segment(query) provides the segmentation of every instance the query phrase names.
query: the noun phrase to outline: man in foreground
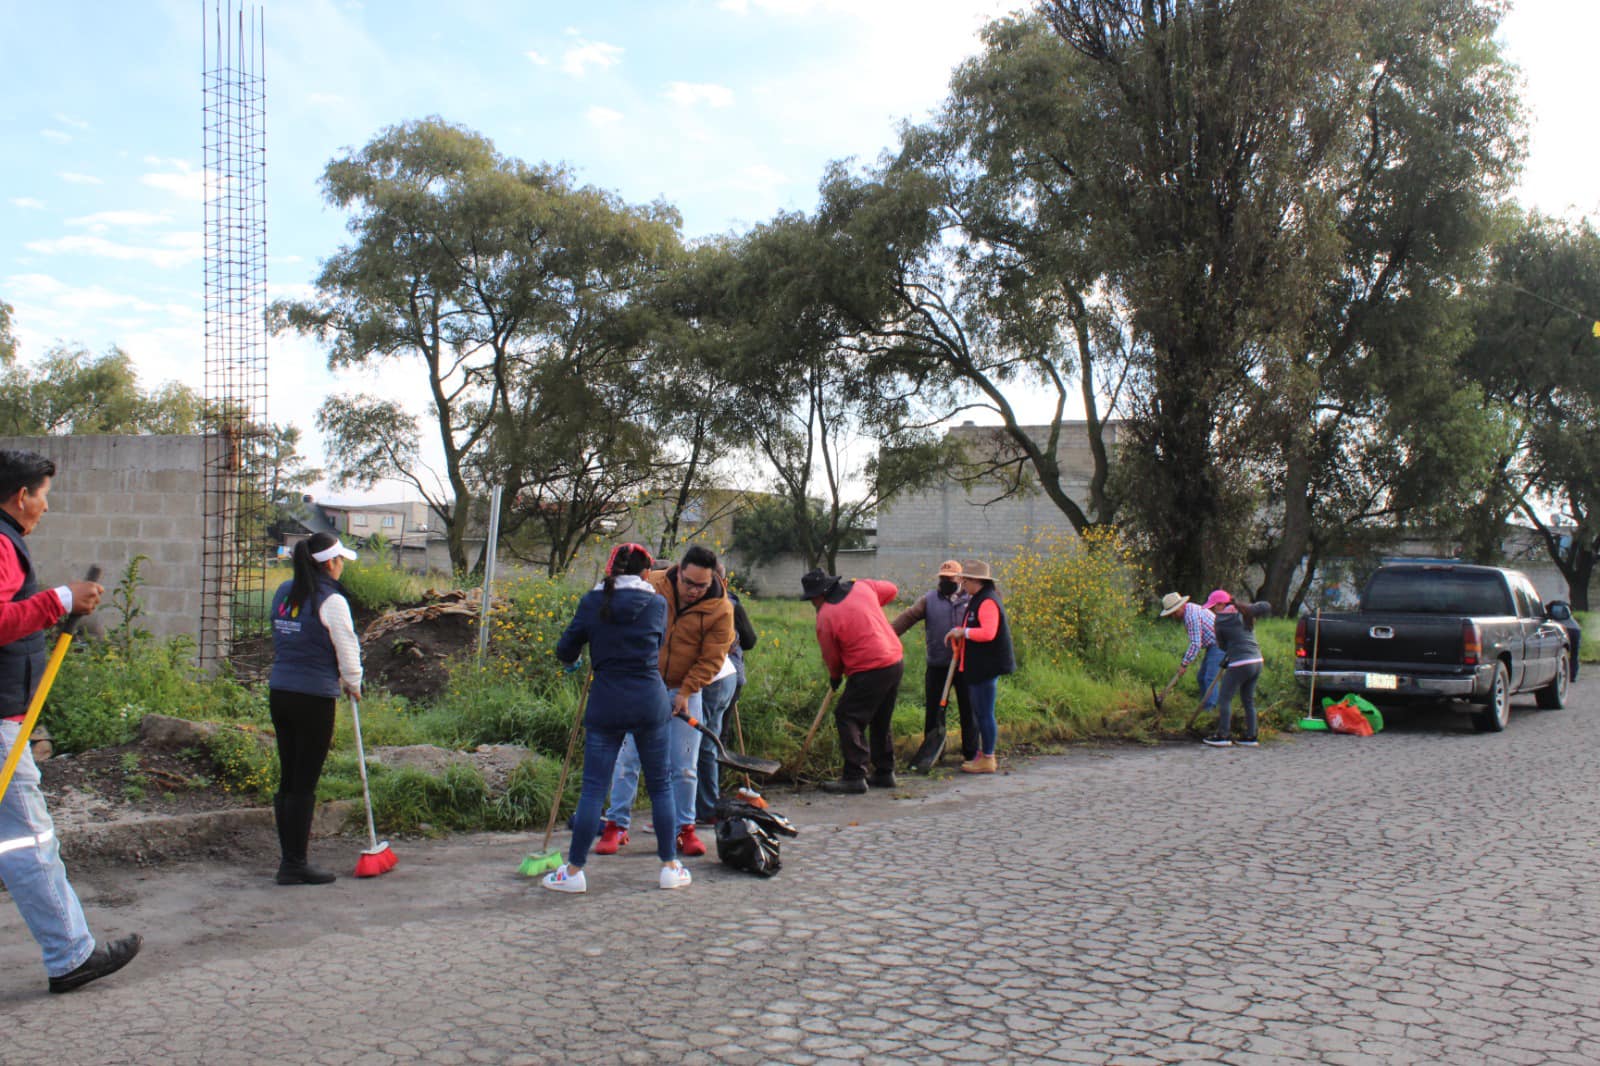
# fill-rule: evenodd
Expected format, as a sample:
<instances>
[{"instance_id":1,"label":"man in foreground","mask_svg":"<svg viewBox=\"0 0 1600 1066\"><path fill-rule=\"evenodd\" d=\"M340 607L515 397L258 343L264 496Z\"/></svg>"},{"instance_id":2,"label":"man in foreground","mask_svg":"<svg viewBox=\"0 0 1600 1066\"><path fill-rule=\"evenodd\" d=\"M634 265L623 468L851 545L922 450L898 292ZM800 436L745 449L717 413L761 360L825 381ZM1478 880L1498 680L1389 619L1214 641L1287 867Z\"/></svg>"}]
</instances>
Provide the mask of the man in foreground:
<instances>
[{"instance_id":1,"label":"man in foreground","mask_svg":"<svg viewBox=\"0 0 1600 1066\"><path fill-rule=\"evenodd\" d=\"M83 581L41 590L25 539L48 509L47 496L56 468L51 460L31 452L0 450L0 735L1 757L20 741L22 722L49 659L45 631L68 613L87 614L95 609L104 590L99 584ZM51 993L70 992L123 967L139 952L143 940L137 933L99 946L89 932L78 898L68 880L31 751L25 750L0 805L0 877L41 949Z\"/></svg>"}]
</instances>

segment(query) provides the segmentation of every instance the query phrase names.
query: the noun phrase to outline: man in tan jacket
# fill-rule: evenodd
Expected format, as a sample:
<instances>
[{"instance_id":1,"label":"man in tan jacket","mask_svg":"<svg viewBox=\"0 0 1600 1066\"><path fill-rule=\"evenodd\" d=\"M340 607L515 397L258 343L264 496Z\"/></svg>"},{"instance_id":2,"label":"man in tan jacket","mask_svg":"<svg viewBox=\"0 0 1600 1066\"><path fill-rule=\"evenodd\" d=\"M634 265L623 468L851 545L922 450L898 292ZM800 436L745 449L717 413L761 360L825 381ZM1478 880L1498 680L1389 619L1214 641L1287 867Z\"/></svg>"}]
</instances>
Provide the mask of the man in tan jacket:
<instances>
[{"instance_id":1,"label":"man in tan jacket","mask_svg":"<svg viewBox=\"0 0 1600 1066\"><path fill-rule=\"evenodd\" d=\"M705 854L706 849L695 833L695 802L700 734L683 719L684 715L700 718L701 692L720 672L735 636L733 605L715 571L718 560L713 552L698 545L688 548L678 566L648 573L647 579L668 603L667 631L660 654L659 667L663 682L672 695L674 715L680 718L672 724L671 767L678 830L677 849L680 855L693 857ZM631 808L637 792L640 762L630 736L619 753L611 787L611 804L594 852L609 855L628 842Z\"/></svg>"}]
</instances>

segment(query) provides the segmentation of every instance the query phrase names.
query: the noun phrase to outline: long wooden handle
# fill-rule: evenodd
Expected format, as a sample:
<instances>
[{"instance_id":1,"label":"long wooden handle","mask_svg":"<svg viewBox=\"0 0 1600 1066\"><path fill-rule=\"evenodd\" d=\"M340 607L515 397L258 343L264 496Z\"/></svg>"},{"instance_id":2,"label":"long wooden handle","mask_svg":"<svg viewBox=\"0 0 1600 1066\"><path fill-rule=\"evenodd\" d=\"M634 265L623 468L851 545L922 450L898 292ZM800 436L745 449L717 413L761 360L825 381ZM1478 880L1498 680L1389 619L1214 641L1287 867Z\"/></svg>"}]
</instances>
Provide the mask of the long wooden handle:
<instances>
[{"instance_id":1,"label":"long wooden handle","mask_svg":"<svg viewBox=\"0 0 1600 1066\"><path fill-rule=\"evenodd\" d=\"M804 740L797 760L795 769L797 775L803 767L813 739L832 702L837 690L830 688L824 699L810 728Z\"/></svg>"},{"instance_id":2,"label":"long wooden handle","mask_svg":"<svg viewBox=\"0 0 1600 1066\"><path fill-rule=\"evenodd\" d=\"M939 706L943 708L948 706L948 701L951 688L953 684L953 679L956 672L957 660L953 652L950 665L948 669L941 696Z\"/></svg>"},{"instance_id":3,"label":"long wooden handle","mask_svg":"<svg viewBox=\"0 0 1600 1066\"><path fill-rule=\"evenodd\" d=\"M12 746L0 771L0 801L2 801L22 756L30 742L31 736L55 678L73 640L73 632L82 615L69 614L49 659L43 676L35 692L20 729L16 743ZM101 572L99 565L90 566L86 579L91 582L97 582Z\"/></svg>"},{"instance_id":4,"label":"long wooden handle","mask_svg":"<svg viewBox=\"0 0 1600 1066\"><path fill-rule=\"evenodd\" d=\"M1313 653L1312 657L1307 718L1315 718L1315 696L1318 656L1320 637L1320 604L1315 613L1315 627L1313 639Z\"/></svg>"},{"instance_id":5,"label":"long wooden handle","mask_svg":"<svg viewBox=\"0 0 1600 1066\"><path fill-rule=\"evenodd\" d=\"M569 743L552 801L543 843L541 851L548 851L564 793L566 780L575 749L577 736L581 729L591 682L593 677L592 673L586 673L573 726L569 734Z\"/></svg>"}]
</instances>

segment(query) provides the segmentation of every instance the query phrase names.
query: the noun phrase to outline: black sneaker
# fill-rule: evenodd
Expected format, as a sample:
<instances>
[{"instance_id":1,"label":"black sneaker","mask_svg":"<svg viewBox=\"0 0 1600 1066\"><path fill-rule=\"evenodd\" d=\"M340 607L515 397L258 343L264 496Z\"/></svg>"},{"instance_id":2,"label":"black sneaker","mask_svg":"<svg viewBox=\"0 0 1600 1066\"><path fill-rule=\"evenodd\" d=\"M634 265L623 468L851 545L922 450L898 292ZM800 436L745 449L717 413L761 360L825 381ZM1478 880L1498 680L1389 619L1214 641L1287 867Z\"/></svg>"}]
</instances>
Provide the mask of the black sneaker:
<instances>
[{"instance_id":1,"label":"black sneaker","mask_svg":"<svg viewBox=\"0 0 1600 1066\"><path fill-rule=\"evenodd\" d=\"M54 993L70 992L97 979L111 974L122 968L137 955L142 946L142 936L134 934L106 944L97 946L85 962L66 975L49 978L49 992Z\"/></svg>"},{"instance_id":2,"label":"black sneaker","mask_svg":"<svg viewBox=\"0 0 1600 1066\"><path fill-rule=\"evenodd\" d=\"M821 784L822 791L835 794L865 794L869 788L867 780L863 778L842 778L837 780L826 781Z\"/></svg>"},{"instance_id":3,"label":"black sneaker","mask_svg":"<svg viewBox=\"0 0 1600 1066\"><path fill-rule=\"evenodd\" d=\"M321 884L332 883L338 879L334 873L322 869L303 861L284 860L278 869L275 879L278 885Z\"/></svg>"},{"instance_id":4,"label":"black sneaker","mask_svg":"<svg viewBox=\"0 0 1600 1066\"><path fill-rule=\"evenodd\" d=\"M870 775L866 781L868 787L876 789L893 789L897 787L897 781L892 771L882 771Z\"/></svg>"},{"instance_id":5,"label":"black sneaker","mask_svg":"<svg viewBox=\"0 0 1600 1066\"><path fill-rule=\"evenodd\" d=\"M1259 747L1258 735L1252 734L1235 741L1236 746L1251 747Z\"/></svg>"},{"instance_id":6,"label":"black sneaker","mask_svg":"<svg viewBox=\"0 0 1600 1066\"><path fill-rule=\"evenodd\" d=\"M1208 746L1217 747L1226 747L1233 746L1233 741L1228 737L1215 734L1203 738L1202 743Z\"/></svg>"}]
</instances>

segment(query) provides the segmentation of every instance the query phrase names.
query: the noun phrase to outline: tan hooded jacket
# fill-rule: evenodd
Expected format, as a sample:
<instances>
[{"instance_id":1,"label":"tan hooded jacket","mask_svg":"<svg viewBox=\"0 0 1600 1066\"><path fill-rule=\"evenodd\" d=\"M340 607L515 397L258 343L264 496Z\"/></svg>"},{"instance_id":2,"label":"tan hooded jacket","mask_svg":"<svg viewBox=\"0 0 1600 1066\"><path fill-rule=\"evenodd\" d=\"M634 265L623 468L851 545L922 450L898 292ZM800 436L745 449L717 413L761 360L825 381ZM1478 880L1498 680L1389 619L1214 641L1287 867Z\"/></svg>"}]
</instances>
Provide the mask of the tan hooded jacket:
<instances>
[{"instance_id":1,"label":"tan hooded jacket","mask_svg":"<svg viewBox=\"0 0 1600 1066\"><path fill-rule=\"evenodd\" d=\"M713 575L712 586L699 601L680 610L676 588L678 568L674 566L668 570L647 572L646 579L668 603L667 634L660 653L660 672L667 686L691 695L708 685L719 671L731 645L736 638L733 605L721 580Z\"/></svg>"}]
</instances>

